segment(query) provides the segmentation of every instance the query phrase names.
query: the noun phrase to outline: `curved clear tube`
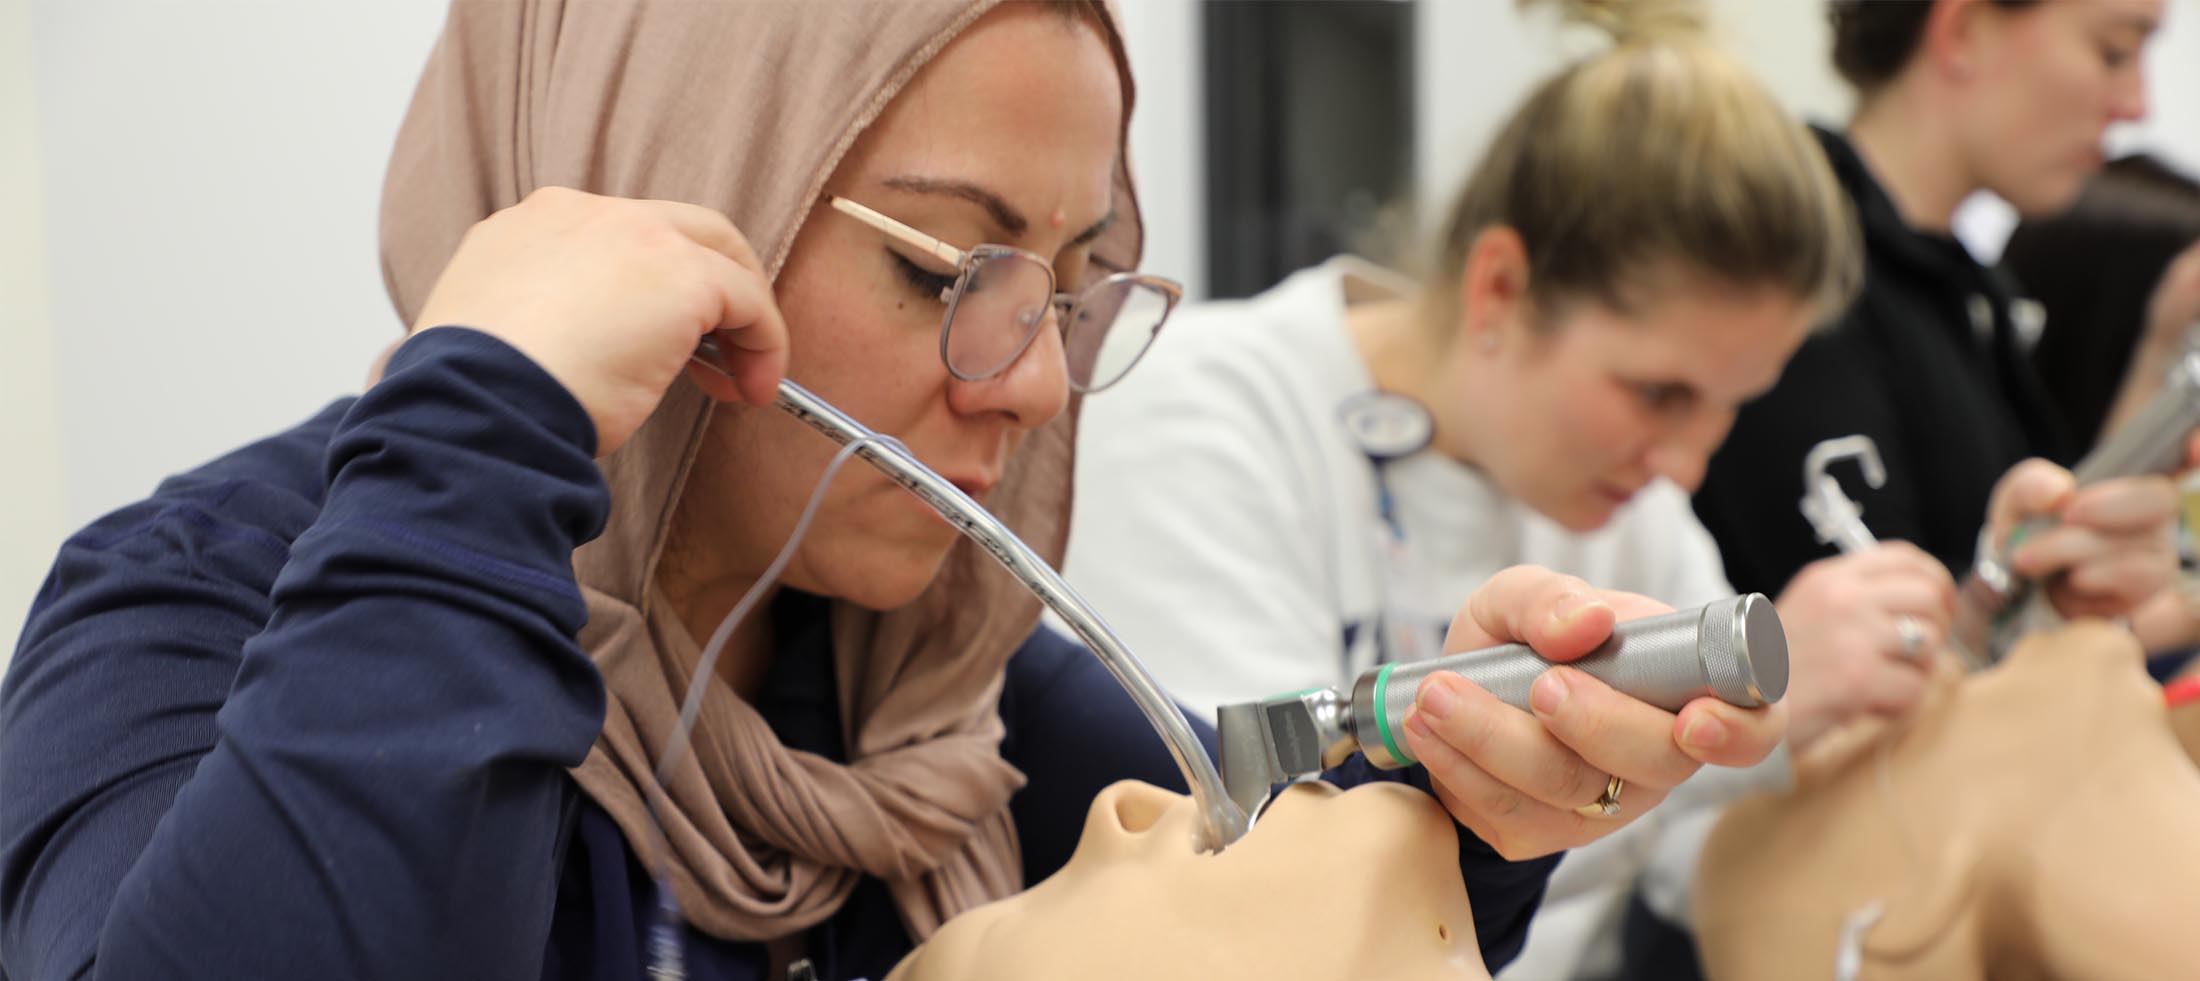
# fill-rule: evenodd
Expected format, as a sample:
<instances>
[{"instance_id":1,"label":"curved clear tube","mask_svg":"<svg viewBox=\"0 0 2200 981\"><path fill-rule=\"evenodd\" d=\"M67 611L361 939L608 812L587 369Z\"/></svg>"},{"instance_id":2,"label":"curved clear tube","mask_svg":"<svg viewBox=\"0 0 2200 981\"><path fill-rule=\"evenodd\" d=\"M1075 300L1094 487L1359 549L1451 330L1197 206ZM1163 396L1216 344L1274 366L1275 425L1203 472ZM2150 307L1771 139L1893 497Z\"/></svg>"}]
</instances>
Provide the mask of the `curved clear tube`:
<instances>
[{"instance_id":1,"label":"curved clear tube","mask_svg":"<svg viewBox=\"0 0 2200 981\"><path fill-rule=\"evenodd\" d=\"M995 517L958 488L902 450L879 441L871 430L791 381L781 381L776 405L842 445L864 441L853 452L938 512L949 523L978 544L1071 627L1125 689L1163 739L1187 781L1203 815L1203 849L1219 850L1242 836L1249 825L1244 811L1230 798L1217 771L1177 705L1098 616L1050 566Z\"/></svg>"}]
</instances>

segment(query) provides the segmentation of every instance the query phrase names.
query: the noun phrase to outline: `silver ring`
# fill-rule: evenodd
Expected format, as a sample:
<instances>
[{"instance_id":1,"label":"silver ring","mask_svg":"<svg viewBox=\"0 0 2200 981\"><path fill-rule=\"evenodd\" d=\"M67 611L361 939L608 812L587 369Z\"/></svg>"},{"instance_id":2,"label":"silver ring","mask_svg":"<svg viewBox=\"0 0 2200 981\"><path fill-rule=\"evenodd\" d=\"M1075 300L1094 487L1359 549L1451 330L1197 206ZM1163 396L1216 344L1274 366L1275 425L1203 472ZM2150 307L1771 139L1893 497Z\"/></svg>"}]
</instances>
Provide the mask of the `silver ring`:
<instances>
[{"instance_id":1,"label":"silver ring","mask_svg":"<svg viewBox=\"0 0 2200 981\"><path fill-rule=\"evenodd\" d=\"M1585 817L1600 818L1608 818L1616 816L1620 809L1620 797L1624 787L1623 779L1615 775L1610 777L1602 794L1594 802L1575 808L1575 812Z\"/></svg>"},{"instance_id":2,"label":"silver ring","mask_svg":"<svg viewBox=\"0 0 2200 981\"><path fill-rule=\"evenodd\" d=\"M1923 628L1915 618L1906 614L1897 616L1895 623L1899 639L1899 655L1903 661L1916 661L1924 652L1926 637Z\"/></svg>"}]
</instances>

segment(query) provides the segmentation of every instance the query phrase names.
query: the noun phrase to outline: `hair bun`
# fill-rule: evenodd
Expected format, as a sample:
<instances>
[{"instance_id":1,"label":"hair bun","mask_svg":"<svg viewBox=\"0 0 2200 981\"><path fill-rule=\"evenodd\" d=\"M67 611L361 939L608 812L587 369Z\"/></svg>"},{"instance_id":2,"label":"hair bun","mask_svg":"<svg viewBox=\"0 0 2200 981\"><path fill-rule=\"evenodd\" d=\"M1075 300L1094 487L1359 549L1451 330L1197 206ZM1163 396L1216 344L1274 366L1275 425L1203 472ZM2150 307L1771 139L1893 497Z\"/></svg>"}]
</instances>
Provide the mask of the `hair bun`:
<instances>
[{"instance_id":1,"label":"hair bun","mask_svg":"<svg viewBox=\"0 0 2200 981\"><path fill-rule=\"evenodd\" d=\"M1700 0L1515 0L1521 9L1539 5L1555 8L1563 19L1593 27L1607 34L1618 44L1691 42L1703 39L1708 30L1708 18Z\"/></svg>"}]
</instances>

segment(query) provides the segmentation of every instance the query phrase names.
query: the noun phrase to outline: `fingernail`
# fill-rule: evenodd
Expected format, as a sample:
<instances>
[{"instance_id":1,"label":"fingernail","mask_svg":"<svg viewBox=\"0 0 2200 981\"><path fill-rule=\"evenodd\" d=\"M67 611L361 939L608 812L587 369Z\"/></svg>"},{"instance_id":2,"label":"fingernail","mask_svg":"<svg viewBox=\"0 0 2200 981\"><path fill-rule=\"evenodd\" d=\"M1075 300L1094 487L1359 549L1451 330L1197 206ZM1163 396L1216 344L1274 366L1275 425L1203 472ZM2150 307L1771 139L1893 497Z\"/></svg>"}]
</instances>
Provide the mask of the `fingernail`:
<instances>
[{"instance_id":1,"label":"fingernail","mask_svg":"<svg viewBox=\"0 0 2200 981\"><path fill-rule=\"evenodd\" d=\"M1404 728L1420 739L1427 740L1435 738L1433 732L1427 725L1419 708L1408 708L1403 724Z\"/></svg>"},{"instance_id":2,"label":"fingernail","mask_svg":"<svg viewBox=\"0 0 2200 981\"><path fill-rule=\"evenodd\" d=\"M1531 705L1537 713L1547 716L1555 715L1568 697L1568 688L1559 670L1553 669L1544 672L1531 686Z\"/></svg>"},{"instance_id":3,"label":"fingernail","mask_svg":"<svg viewBox=\"0 0 2200 981\"><path fill-rule=\"evenodd\" d=\"M1417 707L1429 716L1439 721L1448 717L1458 705L1457 695L1450 687L1454 683L1440 671L1430 676L1422 683L1417 700Z\"/></svg>"},{"instance_id":4,"label":"fingernail","mask_svg":"<svg viewBox=\"0 0 2200 981\"><path fill-rule=\"evenodd\" d=\"M1554 625L1562 628L1570 625L1590 610L1606 606L1603 600L1593 593L1568 593L1561 597L1554 608L1552 618Z\"/></svg>"},{"instance_id":5,"label":"fingernail","mask_svg":"<svg viewBox=\"0 0 2200 981\"><path fill-rule=\"evenodd\" d=\"M1727 742L1729 734L1726 726L1717 719L1707 714L1695 716L1682 731L1682 742L1689 747L1700 750L1714 750L1720 748Z\"/></svg>"}]
</instances>

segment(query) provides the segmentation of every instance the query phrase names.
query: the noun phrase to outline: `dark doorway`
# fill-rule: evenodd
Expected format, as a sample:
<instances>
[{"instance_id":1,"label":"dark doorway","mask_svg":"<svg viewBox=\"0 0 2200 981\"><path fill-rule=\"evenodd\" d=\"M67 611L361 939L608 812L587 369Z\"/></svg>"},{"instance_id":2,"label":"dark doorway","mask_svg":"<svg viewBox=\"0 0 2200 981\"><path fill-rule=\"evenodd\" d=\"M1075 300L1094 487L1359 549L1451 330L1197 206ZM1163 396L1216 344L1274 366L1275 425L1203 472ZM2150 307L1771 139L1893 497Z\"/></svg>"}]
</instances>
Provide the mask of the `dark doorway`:
<instances>
[{"instance_id":1,"label":"dark doorway","mask_svg":"<svg viewBox=\"0 0 2200 981\"><path fill-rule=\"evenodd\" d=\"M1217 298L1256 294L1297 269L1359 246L1375 230L1384 207L1403 200L1411 186L1414 149L1413 2L1326 0L1281 3L1205 0L1203 14L1207 135L1206 173L1209 291Z\"/></svg>"}]
</instances>

